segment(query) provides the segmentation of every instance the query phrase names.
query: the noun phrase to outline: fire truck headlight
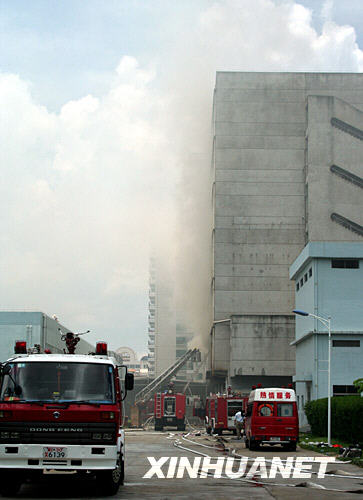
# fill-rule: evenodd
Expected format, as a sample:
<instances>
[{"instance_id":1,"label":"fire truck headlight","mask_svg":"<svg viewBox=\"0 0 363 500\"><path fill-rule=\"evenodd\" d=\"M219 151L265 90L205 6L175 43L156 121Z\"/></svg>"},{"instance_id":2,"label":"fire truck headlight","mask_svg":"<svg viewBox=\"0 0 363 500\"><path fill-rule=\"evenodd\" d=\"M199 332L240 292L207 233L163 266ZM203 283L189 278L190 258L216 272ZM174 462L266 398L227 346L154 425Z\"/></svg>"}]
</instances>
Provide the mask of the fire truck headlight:
<instances>
[{"instance_id":1,"label":"fire truck headlight","mask_svg":"<svg viewBox=\"0 0 363 500\"><path fill-rule=\"evenodd\" d=\"M102 439L102 434L100 433L93 433L92 438L97 440Z\"/></svg>"},{"instance_id":2,"label":"fire truck headlight","mask_svg":"<svg viewBox=\"0 0 363 500\"><path fill-rule=\"evenodd\" d=\"M103 439L110 440L112 440L112 434L110 433L104 433L103 435Z\"/></svg>"},{"instance_id":3,"label":"fire truck headlight","mask_svg":"<svg viewBox=\"0 0 363 500\"><path fill-rule=\"evenodd\" d=\"M1 432L0 434L0 438L3 439L9 438L10 436L9 437L9 432Z\"/></svg>"},{"instance_id":4,"label":"fire truck headlight","mask_svg":"<svg viewBox=\"0 0 363 500\"><path fill-rule=\"evenodd\" d=\"M17 439L21 436L20 435L19 432L11 432L10 434L10 438Z\"/></svg>"},{"instance_id":5,"label":"fire truck headlight","mask_svg":"<svg viewBox=\"0 0 363 500\"><path fill-rule=\"evenodd\" d=\"M0 411L0 418L7 418L12 416L12 411Z\"/></svg>"},{"instance_id":6,"label":"fire truck headlight","mask_svg":"<svg viewBox=\"0 0 363 500\"><path fill-rule=\"evenodd\" d=\"M109 419L110 420L115 418L115 413L113 412L103 411L105 412L101 412L101 418L105 419Z\"/></svg>"}]
</instances>

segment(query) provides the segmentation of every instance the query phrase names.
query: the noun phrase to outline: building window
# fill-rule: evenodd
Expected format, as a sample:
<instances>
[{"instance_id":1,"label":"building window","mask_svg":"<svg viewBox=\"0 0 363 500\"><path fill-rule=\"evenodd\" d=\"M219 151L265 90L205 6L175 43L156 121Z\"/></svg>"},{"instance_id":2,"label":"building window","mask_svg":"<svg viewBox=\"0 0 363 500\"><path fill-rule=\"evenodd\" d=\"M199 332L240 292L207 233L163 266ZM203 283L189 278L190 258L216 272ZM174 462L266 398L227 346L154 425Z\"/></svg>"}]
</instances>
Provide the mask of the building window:
<instances>
[{"instance_id":1,"label":"building window","mask_svg":"<svg viewBox=\"0 0 363 500\"><path fill-rule=\"evenodd\" d=\"M301 278L300 281L300 287L304 286L303 285L303 278Z\"/></svg>"},{"instance_id":2,"label":"building window","mask_svg":"<svg viewBox=\"0 0 363 500\"><path fill-rule=\"evenodd\" d=\"M355 394L357 393L357 389L352 385L333 385L333 396L342 396Z\"/></svg>"},{"instance_id":3,"label":"building window","mask_svg":"<svg viewBox=\"0 0 363 500\"><path fill-rule=\"evenodd\" d=\"M299 291L299 282L297 282L296 287L296 291Z\"/></svg>"},{"instance_id":4,"label":"building window","mask_svg":"<svg viewBox=\"0 0 363 500\"><path fill-rule=\"evenodd\" d=\"M332 346L335 347L360 347L360 340L333 340L332 342Z\"/></svg>"},{"instance_id":5,"label":"building window","mask_svg":"<svg viewBox=\"0 0 363 500\"><path fill-rule=\"evenodd\" d=\"M307 282L308 278L307 272L306 274L305 272L304 278L304 282Z\"/></svg>"},{"instance_id":6,"label":"building window","mask_svg":"<svg viewBox=\"0 0 363 500\"><path fill-rule=\"evenodd\" d=\"M359 260L357 259L332 259L331 263L331 267L334 268L357 269L359 268Z\"/></svg>"},{"instance_id":7,"label":"building window","mask_svg":"<svg viewBox=\"0 0 363 500\"><path fill-rule=\"evenodd\" d=\"M309 271L309 277L312 277L312 268L310 268Z\"/></svg>"},{"instance_id":8,"label":"building window","mask_svg":"<svg viewBox=\"0 0 363 500\"><path fill-rule=\"evenodd\" d=\"M186 344L187 342L187 338L185 337L178 337L177 335L176 340L176 344Z\"/></svg>"},{"instance_id":9,"label":"building window","mask_svg":"<svg viewBox=\"0 0 363 500\"><path fill-rule=\"evenodd\" d=\"M176 357L178 358L184 355L187 351L186 349L177 349L176 352Z\"/></svg>"}]
</instances>

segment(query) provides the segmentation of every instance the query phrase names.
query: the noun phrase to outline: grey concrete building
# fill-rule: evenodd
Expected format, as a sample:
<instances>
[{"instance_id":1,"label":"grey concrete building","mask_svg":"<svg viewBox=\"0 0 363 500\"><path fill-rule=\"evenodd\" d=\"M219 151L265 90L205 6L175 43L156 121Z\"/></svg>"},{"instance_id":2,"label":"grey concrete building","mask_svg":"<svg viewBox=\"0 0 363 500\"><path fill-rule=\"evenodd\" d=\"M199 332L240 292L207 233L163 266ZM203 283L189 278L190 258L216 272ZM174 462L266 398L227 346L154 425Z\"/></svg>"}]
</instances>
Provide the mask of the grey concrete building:
<instances>
[{"instance_id":1,"label":"grey concrete building","mask_svg":"<svg viewBox=\"0 0 363 500\"><path fill-rule=\"evenodd\" d=\"M216 80L213 120L214 132L213 165L216 177L213 188L214 211L213 252L213 302L214 322L211 338L211 363L209 375L216 386L228 383L239 389L249 389L252 383L285 384L292 380L295 370L295 353L290 344L294 339L295 318L290 314L294 306L294 289L289 277L289 267L309 241L361 241L363 211L358 192L351 187L357 186L361 157L357 144L363 137L360 125L363 106L363 78L361 74L277 73L246 73L218 72Z\"/></svg>"}]
</instances>

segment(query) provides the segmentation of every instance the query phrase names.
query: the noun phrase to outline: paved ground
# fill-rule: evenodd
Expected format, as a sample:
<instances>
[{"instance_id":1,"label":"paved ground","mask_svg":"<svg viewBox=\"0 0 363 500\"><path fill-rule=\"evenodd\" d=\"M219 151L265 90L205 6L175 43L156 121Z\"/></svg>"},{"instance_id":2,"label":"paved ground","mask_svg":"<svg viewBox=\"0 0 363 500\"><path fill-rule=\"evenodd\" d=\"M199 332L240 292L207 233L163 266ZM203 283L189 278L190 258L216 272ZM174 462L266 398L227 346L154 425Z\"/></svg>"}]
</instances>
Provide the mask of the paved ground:
<instances>
[{"instance_id":1,"label":"paved ground","mask_svg":"<svg viewBox=\"0 0 363 500\"><path fill-rule=\"evenodd\" d=\"M193 452L177 448L174 442L179 441L181 446L215 457L227 457L232 450L241 455L251 457L264 457L268 460L278 456L283 459L289 456L322 456L313 452L298 449L295 453L285 452L276 448L268 448L253 452L245 449L243 443L230 436L225 436L224 445L230 449L228 453L211 437L205 435L197 436L192 434L186 438L191 439L192 443L182 439L181 433L160 433L140 431L127 431L127 461L125 486L121 487L116 497L122 499L142 499L177 500L196 499L200 500L265 499L310 499L356 499L360 496L358 492L363 490L363 470L350 464L342 463L329 466L328 470L338 471L342 478L328 476L322 480L314 476L311 480L301 479L290 479L260 480L257 475L252 483L221 478L191 479L185 476L181 479L159 479L155 477L148 479L142 479L150 467L147 457L188 457L192 462L197 455ZM27 484L22 487L18 497L27 498L104 498L95 488L95 482L91 480L82 480L74 476L56 475L38 484ZM305 487L291 487L296 484L302 484L306 482L313 483ZM347 474L360 476L360 479L351 479ZM272 484L258 485L259 481ZM161 468L166 474L168 466ZM315 489L320 486L327 489ZM347 490L356 491L348 494ZM199 445L212 446L208 448Z\"/></svg>"}]
</instances>

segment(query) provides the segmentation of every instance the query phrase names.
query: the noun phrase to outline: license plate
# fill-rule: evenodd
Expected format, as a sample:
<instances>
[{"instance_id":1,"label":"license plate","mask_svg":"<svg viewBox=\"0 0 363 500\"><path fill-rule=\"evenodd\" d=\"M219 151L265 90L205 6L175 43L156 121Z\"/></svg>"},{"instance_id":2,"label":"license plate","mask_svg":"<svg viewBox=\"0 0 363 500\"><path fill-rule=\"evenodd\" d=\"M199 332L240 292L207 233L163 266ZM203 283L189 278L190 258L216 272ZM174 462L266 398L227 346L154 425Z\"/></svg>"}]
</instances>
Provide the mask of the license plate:
<instances>
[{"instance_id":1,"label":"license plate","mask_svg":"<svg viewBox=\"0 0 363 500\"><path fill-rule=\"evenodd\" d=\"M271 437L270 440L273 441L279 441L282 439L279 437Z\"/></svg>"},{"instance_id":2,"label":"license plate","mask_svg":"<svg viewBox=\"0 0 363 500\"><path fill-rule=\"evenodd\" d=\"M44 447L43 450L43 458L50 459L62 459L67 457L67 448L65 447Z\"/></svg>"}]
</instances>

